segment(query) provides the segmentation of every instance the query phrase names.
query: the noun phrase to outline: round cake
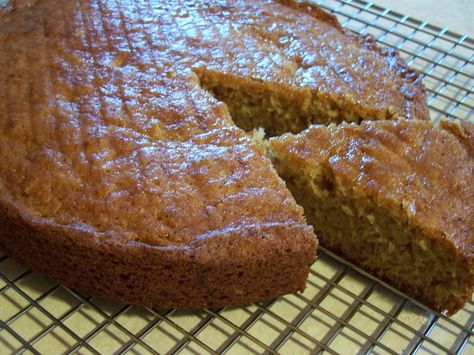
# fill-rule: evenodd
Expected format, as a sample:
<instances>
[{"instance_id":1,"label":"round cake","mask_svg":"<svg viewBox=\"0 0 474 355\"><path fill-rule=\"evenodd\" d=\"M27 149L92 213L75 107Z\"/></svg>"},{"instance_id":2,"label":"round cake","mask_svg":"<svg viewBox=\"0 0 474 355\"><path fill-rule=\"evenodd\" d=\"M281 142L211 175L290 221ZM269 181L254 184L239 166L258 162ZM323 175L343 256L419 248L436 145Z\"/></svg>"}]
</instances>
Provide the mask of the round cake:
<instances>
[{"instance_id":1,"label":"round cake","mask_svg":"<svg viewBox=\"0 0 474 355\"><path fill-rule=\"evenodd\" d=\"M335 18L309 3L292 1L174 1L170 2L77 0L14 1L0 15L0 216L0 244L7 254L64 284L105 298L162 308L219 307L257 301L304 289L306 277L316 254L317 240L303 213L261 149L245 131L262 126L272 135L301 130L311 123L358 121L365 119L429 119L420 75L403 64L396 52L378 48L372 38L355 36L342 29Z\"/></svg>"}]
</instances>

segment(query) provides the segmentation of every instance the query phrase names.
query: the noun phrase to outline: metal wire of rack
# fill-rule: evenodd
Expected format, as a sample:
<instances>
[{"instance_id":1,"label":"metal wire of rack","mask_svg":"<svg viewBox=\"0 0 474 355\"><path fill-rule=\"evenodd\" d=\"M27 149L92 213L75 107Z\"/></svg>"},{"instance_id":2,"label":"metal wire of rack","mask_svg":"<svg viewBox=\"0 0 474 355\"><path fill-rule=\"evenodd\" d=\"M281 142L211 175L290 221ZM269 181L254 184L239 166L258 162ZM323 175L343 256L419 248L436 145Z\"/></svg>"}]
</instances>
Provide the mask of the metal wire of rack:
<instances>
[{"instance_id":1,"label":"metal wire of rack","mask_svg":"<svg viewBox=\"0 0 474 355\"><path fill-rule=\"evenodd\" d=\"M237 308L188 312L172 310L162 311L114 303L79 293L31 271L9 258L0 250L0 353L72 353L91 354L104 353L137 354L160 353L271 353L398 353L474 353L474 303L470 302L452 318L434 312L328 251L320 247L318 260L312 267L305 293L285 296L272 301ZM315 3L337 15L344 26L357 33L370 33L386 46L396 48L410 65L424 73L424 81L433 120L446 116L472 120L474 109L474 40L435 26L361 0L322 0Z\"/></svg>"}]
</instances>

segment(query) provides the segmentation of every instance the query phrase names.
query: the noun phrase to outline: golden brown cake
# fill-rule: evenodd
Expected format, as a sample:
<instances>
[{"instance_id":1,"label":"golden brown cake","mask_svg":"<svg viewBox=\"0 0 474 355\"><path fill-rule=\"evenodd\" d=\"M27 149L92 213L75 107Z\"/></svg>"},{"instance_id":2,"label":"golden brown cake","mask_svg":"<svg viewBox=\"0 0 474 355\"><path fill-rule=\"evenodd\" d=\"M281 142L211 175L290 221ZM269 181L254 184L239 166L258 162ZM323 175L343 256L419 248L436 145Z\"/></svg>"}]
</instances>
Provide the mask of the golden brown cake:
<instances>
[{"instance_id":1,"label":"golden brown cake","mask_svg":"<svg viewBox=\"0 0 474 355\"><path fill-rule=\"evenodd\" d=\"M438 311L447 309L451 314L461 308L466 300L470 300L474 286L474 182L474 162L473 125L467 122L444 122L441 130L428 121L365 121L361 125L313 126L298 135L289 134L270 140L270 145L277 169L296 199L305 209L307 218L313 225L322 245L350 260Z\"/></svg>"},{"instance_id":2,"label":"golden brown cake","mask_svg":"<svg viewBox=\"0 0 474 355\"><path fill-rule=\"evenodd\" d=\"M303 289L310 264L314 261L317 242L301 211L263 153L236 124L247 130L262 124L270 134L298 130L315 121L408 118L426 119L428 115L419 74L405 66L395 52L378 48L372 38L355 36L342 29L334 17L307 3L290 1L174 1L28 0L15 2L0 16L0 227L0 245L11 256L65 284L107 298L159 307L217 307L256 301Z\"/></svg>"}]
</instances>

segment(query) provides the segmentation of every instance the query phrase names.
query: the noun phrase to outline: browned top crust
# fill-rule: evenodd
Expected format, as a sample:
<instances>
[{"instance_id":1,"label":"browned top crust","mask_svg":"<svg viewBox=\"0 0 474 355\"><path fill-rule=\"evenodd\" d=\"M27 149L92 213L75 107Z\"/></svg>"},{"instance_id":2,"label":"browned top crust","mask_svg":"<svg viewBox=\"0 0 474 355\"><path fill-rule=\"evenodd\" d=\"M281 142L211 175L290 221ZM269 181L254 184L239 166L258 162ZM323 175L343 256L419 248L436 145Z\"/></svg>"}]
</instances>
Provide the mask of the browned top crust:
<instances>
[{"instance_id":1,"label":"browned top crust","mask_svg":"<svg viewBox=\"0 0 474 355\"><path fill-rule=\"evenodd\" d=\"M27 223L44 224L56 228L64 226L101 238L112 238L125 243L136 242L163 247L191 245L219 236L264 229L271 235L280 235L282 230L315 243L311 228L306 225L301 210L271 167L269 161L253 145L245 133L233 125L225 107L200 88L196 78L190 70L192 43L186 43L201 26L192 25L187 36L181 37L194 15L204 18L215 11L205 5L166 9L164 4L152 9L146 4L136 2L54 1L38 2L11 12L3 18L0 31L0 200L2 208L12 217L23 219ZM220 49L216 42L207 52ZM219 30L217 23L211 32Z\"/></svg>"},{"instance_id":2,"label":"browned top crust","mask_svg":"<svg viewBox=\"0 0 474 355\"><path fill-rule=\"evenodd\" d=\"M420 76L402 64L395 52L378 49L372 40L351 35L343 31L332 16L313 8L292 2L258 1L175 1L157 2L122 0L117 1L45 0L28 2L3 16L0 22L0 200L22 211L25 220L46 222L53 226L66 226L89 233L160 246L184 245L224 232L281 225L298 226L309 238L311 232L304 222L301 211L265 158L258 152L244 133L233 125L226 108L201 89L192 68L203 66L234 75L312 91L322 97L331 98L357 110L364 116L390 112L395 116L427 118Z\"/></svg>"},{"instance_id":3,"label":"browned top crust","mask_svg":"<svg viewBox=\"0 0 474 355\"><path fill-rule=\"evenodd\" d=\"M284 15L277 9L272 8L272 13L278 16L278 29L262 36L278 46L297 68L289 83L298 87L309 87L318 97L336 102L340 106L353 111L362 118L373 119L392 119L399 118L429 120L429 110L425 100L425 94L420 73L412 68L408 67L400 57L397 50L379 47L371 35L359 36L342 28L335 16L324 11L314 4L307 1L277 0L295 11L294 12L284 11ZM265 16L266 21L264 28L268 28L276 20ZM314 18L309 22L307 17L296 13L300 10Z\"/></svg>"},{"instance_id":4,"label":"browned top crust","mask_svg":"<svg viewBox=\"0 0 474 355\"><path fill-rule=\"evenodd\" d=\"M459 252L466 256L474 257L474 160L471 149L467 147L460 132L466 132L462 129L450 131L438 128L428 121L391 121L363 122L360 126L345 124L337 127L313 126L299 135L288 134L271 140L272 148L278 157L284 157L308 173L321 165L328 168L334 176L339 185L357 195L372 198L381 206L396 213L400 212L411 221L426 231L428 236L455 246ZM451 127L466 127L464 123L460 124L450 123Z\"/></svg>"}]
</instances>

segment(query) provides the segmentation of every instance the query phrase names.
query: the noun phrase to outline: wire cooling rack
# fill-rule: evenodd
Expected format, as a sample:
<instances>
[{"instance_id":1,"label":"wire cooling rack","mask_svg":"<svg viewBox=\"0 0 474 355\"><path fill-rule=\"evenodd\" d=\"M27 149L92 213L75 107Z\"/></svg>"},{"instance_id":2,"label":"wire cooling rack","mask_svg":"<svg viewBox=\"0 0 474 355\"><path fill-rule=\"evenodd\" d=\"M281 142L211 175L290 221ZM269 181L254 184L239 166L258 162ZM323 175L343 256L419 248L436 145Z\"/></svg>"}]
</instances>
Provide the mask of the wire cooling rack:
<instances>
[{"instance_id":1,"label":"wire cooling rack","mask_svg":"<svg viewBox=\"0 0 474 355\"><path fill-rule=\"evenodd\" d=\"M433 312L321 247L309 276L307 290L302 294L293 294L271 301L238 308L187 312L173 310L161 311L110 302L73 291L25 268L0 252L0 354L17 353L116 353L137 354L160 353L228 353L232 354L253 353L281 353L302 354L319 352L332 353L474 353L474 304L470 302L452 318ZM474 40L432 25L363 1L326 0L316 2L338 16L344 26L358 33L371 33L383 44L398 49L409 64L423 73L433 120L448 116L472 120L474 109Z\"/></svg>"}]
</instances>

